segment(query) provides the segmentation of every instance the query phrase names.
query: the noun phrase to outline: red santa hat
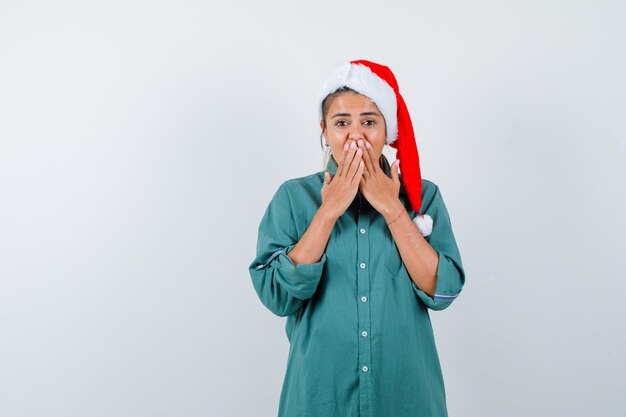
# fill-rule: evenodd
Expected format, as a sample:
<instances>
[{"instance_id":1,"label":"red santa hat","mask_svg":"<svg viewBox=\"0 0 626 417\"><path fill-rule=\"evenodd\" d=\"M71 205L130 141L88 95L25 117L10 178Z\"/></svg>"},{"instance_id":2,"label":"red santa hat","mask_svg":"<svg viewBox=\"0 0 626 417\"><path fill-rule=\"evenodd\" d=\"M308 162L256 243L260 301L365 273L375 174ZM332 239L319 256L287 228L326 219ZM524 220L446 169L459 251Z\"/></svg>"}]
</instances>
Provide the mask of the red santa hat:
<instances>
[{"instance_id":1,"label":"red santa hat","mask_svg":"<svg viewBox=\"0 0 626 417\"><path fill-rule=\"evenodd\" d=\"M417 215L413 220L421 234L425 236L429 235L432 231L433 220L430 216L420 213L422 203L421 199L422 185L418 152L411 120L409 113L403 98L400 93L397 81L391 70L386 66L365 60L354 60L342 64L333 71L326 80L320 93L318 107L320 121L322 117L322 103L327 96L342 87L346 86L366 96L376 104L385 119L387 136L386 143L397 151L396 156L399 161L402 172L402 180L413 210Z\"/></svg>"}]
</instances>

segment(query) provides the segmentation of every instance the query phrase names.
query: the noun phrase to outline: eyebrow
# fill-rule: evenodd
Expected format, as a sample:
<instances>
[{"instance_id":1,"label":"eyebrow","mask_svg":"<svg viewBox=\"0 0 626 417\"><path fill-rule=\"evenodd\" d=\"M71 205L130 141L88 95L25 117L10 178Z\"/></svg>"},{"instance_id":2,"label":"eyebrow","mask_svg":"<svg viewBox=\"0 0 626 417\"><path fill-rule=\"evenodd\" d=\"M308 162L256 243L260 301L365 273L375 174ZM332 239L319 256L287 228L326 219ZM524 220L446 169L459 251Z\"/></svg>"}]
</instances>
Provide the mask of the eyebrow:
<instances>
[{"instance_id":1,"label":"eyebrow","mask_svg":"<svg viewBox=\"0 0 626 417\"><path fill-rule=\"evenodd\" d=\"M372 111L368 112L364 112L359 115L361 116L380 116L380 114L376 112ZM337 113L331 117L331 119L337 117L350 117L352 116L348 113Z\"/></svg>"}]
</instances>

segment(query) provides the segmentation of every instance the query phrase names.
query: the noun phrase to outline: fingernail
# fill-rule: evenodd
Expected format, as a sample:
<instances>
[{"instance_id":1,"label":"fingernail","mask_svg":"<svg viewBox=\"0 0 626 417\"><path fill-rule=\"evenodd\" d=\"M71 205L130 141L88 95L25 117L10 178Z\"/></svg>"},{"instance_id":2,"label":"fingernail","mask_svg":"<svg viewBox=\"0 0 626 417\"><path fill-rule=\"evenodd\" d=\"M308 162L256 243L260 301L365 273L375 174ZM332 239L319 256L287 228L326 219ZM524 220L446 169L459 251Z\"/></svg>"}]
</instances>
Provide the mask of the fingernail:
<instances>
[{"instance_id":1,"label":"fingernail","mask_svg":"<svg viewBox=\"0 0 626 417\"><path fill-rule=\"evenodd\" d=\"M369 150L371 147L371 146L369 142L366 142L366 146Z\"/></svg>"}]
</instances>

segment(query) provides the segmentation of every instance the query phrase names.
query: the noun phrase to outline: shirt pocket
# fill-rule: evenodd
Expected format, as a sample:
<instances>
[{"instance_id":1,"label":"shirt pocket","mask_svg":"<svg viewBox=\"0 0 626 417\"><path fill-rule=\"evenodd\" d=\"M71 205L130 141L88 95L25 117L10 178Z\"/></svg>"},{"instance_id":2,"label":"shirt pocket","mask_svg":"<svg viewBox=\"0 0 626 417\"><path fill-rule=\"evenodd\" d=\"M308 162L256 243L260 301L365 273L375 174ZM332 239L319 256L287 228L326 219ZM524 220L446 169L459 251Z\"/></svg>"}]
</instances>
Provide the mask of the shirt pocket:
<instances>
[{"instance_id":1,"label":"shirt pocket","mask_svg":"<svg viewBox=\"0 0 626 417\"><path fill-rule=\"evenodd\" d=\"M385 244L384 265L387 270L392 276L394 278L401 277L400 273L403 267L403 263L397 247L389 229L387 228L385 231Z\"/></svg>"}]
</instances>

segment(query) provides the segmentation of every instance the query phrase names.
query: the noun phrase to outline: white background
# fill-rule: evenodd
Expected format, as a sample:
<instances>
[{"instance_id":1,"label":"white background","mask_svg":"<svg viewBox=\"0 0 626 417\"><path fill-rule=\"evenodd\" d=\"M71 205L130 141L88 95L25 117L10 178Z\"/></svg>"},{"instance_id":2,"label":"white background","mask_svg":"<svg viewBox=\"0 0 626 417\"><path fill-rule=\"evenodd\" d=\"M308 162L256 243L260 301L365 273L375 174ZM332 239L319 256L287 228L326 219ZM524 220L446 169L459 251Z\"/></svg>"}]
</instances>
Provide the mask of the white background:
<instances>
[{"instance_id":1,"label":"white background","mask_svg":"<svg viewBox=\"0 0 626 417\"><path fill-rule=\"evenodd\" d=\"M254 257L258 222L280 182L322 169L316 101L324 76L341 61L367 58L392 67L413 119L424 177L438 184L448 208L468 279L462 294L447 310L431 313L446 385L449 416L622 416L626 405L625 273L623 264L626 202L626 6L619 1L338 2L132 1L1 1L0 6L0 417L171 416L275 416L288 352L283 320L261 306L246 269Z\"/></svg>"}]
</instances>

